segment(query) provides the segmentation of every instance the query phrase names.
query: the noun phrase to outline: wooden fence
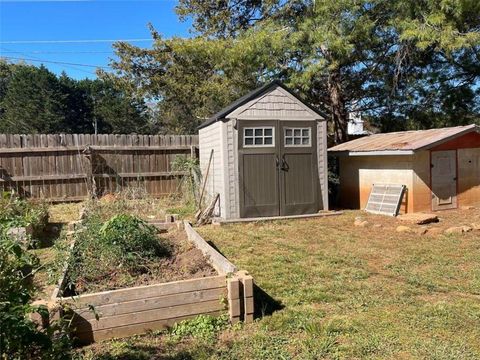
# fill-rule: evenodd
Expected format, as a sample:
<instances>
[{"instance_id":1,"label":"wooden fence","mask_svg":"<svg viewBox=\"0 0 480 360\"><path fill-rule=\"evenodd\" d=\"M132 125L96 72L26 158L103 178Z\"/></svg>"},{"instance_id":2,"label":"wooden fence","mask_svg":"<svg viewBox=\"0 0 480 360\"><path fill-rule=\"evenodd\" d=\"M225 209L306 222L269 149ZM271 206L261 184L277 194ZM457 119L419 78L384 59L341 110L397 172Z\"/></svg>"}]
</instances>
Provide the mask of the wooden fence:
<instances>
[{"instance_id":1,"label":"wooden fence","mask_svg":"<svg viewBox=\"0 0 480 360\"><path fill-rule=\"evenodd\" d=\"M132 186L141 187L154 196L161 196L175 192L178 188L180 180L186 173L172 170L172 162L178 155L195 156L199 137L191 135L122 135L60 134L12 135L0 134L0 190L14 190L23 196L28 197L48 199L52 201L65 201L82 200L93 194L100 195L109 192L113 192Z\"/></svg>"}]
</instances>

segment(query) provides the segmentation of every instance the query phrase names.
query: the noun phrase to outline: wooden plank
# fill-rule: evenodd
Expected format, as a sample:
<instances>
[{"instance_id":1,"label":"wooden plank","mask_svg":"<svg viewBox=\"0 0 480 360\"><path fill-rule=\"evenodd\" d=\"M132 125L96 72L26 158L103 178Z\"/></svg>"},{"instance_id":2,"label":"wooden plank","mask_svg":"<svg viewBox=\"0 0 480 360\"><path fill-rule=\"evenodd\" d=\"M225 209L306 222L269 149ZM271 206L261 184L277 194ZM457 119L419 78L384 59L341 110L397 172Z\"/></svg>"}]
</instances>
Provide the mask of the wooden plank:
<instances>
[{"instance_id":1,"label":"wooden plank","mask_svg":"<svg viewBox=\"0 0 480 360\"><path fill-rule=\"evenodd\" d=\"M48 175L26 176L15 176L7 178L0 178L0 182L13 182L34 181L32 182L38 181L42 182L45 181L64 180L81 179L85 179L87 176L87 174L67 174L63 175Z\"/></svg>"},{"instance_id":2,"label":"wooden plank","mask_svg":"<svg viewBox=\"0 0 480 360\"><path fill-rule=\"evenodd\" d=\"M146 298L180 293L184 293L199 290L222 287L226 285L226 275L218 275L202 278L177 281L173 282L120 289L70 297L61 298L57 299L63 303L67 303L80 308L89 305L96 306L141 299Z\"/></svg>"},{"instance_id":3,"label":"wooden plank","mask_svg":"<svg viewBox=\"0 0 480 360\"><path fill-rule=\"evenodd\" d=\"M123 152L138 151L142 152L161 151L165 151L184 150L186 154L191 152L191 147L186 145L158 146L119 146L98 145L90 147L95 151L104 152L119 151ZM0 155L9 154L15 154L19 153L24 154L47 153L56 152L60 153L67 152L78 152L78 148L74 146L61 146L51 147L38 146L34 147L24 148L19 149L12 147L4 148L0 148ZM40 141L40 136L35 139Z\"/></svg>"},{"instance_id":4,"label":"wooden plank","mask_svg":"<svg viewBox=\"0 0 480 360\"><path fill-rule=\"evenodd\" d=\"M220 225L232 224L239 223L262 222L279 220L300 219L323 217L342 215L344 213L341 211L330 211L328 212L324 212L312 214L293 215L283 216L262 217L252 218L246 218L230 219L226 220L214 218L213 220L213 224Z\"/></svg>"},{"instance_id":5,"label":"wooden plank","mask_svg":"<svg viewBox=\"0 0 480 360\"><path fill-rule=\"evenodd\" d=\"M4 157L0 156L0 174L2 177L8 175L6 169L6 160ZM0 149L6 147L6 135L4 134L0 134ZM6 185L5 183L1 183L0 186L1 191L5 191L7 190Z\"/></svg>"},{"instance_id":6,"label":"wooden plank","mask_svg":"<svg viewBox=\"0 0 480 360\"><path fill-rule=\"evenodd\" d=\"M190 146L184 145L153 146L137 145L127 146L117 146L102 145L98 146L91 146L94 150L103 152L118 151L124 151L128 152L133 151L145 152L156 151L164 151L168 152L176 150L184 150L186 154L187 152L190 153ZM143 140L143 136L138 135L132 139L137 143L141 143Z\"/></svg>"},{"instance_id":7,"label":"wooden plank","mask_svg":"<svg viewBox=\"0 0 480 360\"><path fill-rule=\"evenodd\" d=\"M94 341L99 341L114 338L128 337L137 334L141 334L153 330L159 330L168 328L183 320L191 319L199 314L194 314L192 315L184 316L171 319L162 320L145 322L144 323L128 325L104 330L91 331L85 332L77 332L75 335L77 339L84 343L90 343ZM222 311L215 311L211 312L206 312L202 315L218 316L221 315Z\"/></svg>"},{"instance_id":8,"label":"wooden plank","mask_svg":"<svg viewBox=\"0 0 480 360\"><path fill-rule=\"evenodd\" d=\"M22 175L23 173L22 159L21 155L19 155L14 157L13 164L13 174L11 175L18 175L18 174ZM20 135L13 135L12 140L12 146L15 148L21 148L21 139ZM22 194L23 192L23 184L15 184L15 188L17 192L17 193Z\"/></svg>"},{"instance_id":9,"label":"wooden plank","mask_svg":"<svg viewBox=\"0 0 480 360\"><path fill-rule=\"evenodd\" d=\"M32 157L26 156L23 157L23 162L24 176L29 176L33 174L33 170L32 169L33 165L32 161ZM24 138L23 149L31 147L33 147L33 135L26 135ZM31 182L28 182L26 186L25 185L26 192L28 196L32 196L32 187Z\"/></svg>"},{"instance_id":10,"label":"wooden plank","mask_svg":"<svg viewBox=\"0 0 480 360\"><path fill-rule=\"evenodd\" d=\"M77 309L73 312L85 320L93 320L95 317L95 313L101 318L109 317L138 312L156 309L160 311L164 308L200 302L218 300L219 302L226 292L226 287L224 287L202 290L185 293L181 293L169 295L124 302L97 306L94 308L95 312L88 308Z\"/></svg>"},{"instance_id":11,"label":"wooden plank","mask_svg":"<svg viewBox=\"0 0 480 360\"><path fill-rule=\"evenodd\" d=\"M200 302L158 309L149 310L114 316L90 320L85 320L81 318L76 318L74 325L72 324L77 331L82 332L90 330L97 331L122 326L161 320L171 319L191 315L201 314L207 312L218 311L224 309L225 306L218 300Z\"/></svg>"},{"instance_id":12,"label":"wooden plank","mask_svg":"<svg viewBox=\"0 0 480 360\"><path fill-rule=\"evenodd\" d=\"M237 271L237 267L229 261L222 255L205 241L192 227L188 221L184 221L184 227L187 234L188 239L193 242L196 247L206 256L214 268L221 274L233 273Z\"/></svg>"},{"instance_id":13,"label":"wooden plank","mask_svg":"<svg viewBox=\"0 0 480 360\"><path fill-rule=\"evenodd\" d=\"M68 170L67 168L68 164L67 153L60 153L58 157L57 158L57 163L58 167L57 170L59 174L68 174ZM61 190L60 197L62 197L67 198L69 194L68 193L68 189L67 185L65 181L62 181L60 186ZM64 136L63 134L55 134L57 143L57 145L65 145Z\"/></svg>"},{"instance_id":14,"label":"wooden plank","mask_svg":"<svg viewBox=\"0 0 480 360\"><path fill-rule=\"evenodd\" d=\"M109 173L98 174L94 174L92 175L96 177L113 178L117 177L130 178L134 178L139 179L137 178L152 177L173 177L189 175L187 171L173 171L171 172L154 172L150 173L150 172L127 173L107 174Z\"/></svg>"},{"instance_id":15,"label":"wooden plank","mask_svg":"<svg viewBox=\"0 0 480 360\"><path fill-rule=\"evenodd\" d=\"M68 198L62 197L55 197L43 199L46 201L51 203L55 203L74 202L83 201L87 199L87 198L86 194L85 196L81 195L83 196L78 196L72 197L74 196L69 196Z\"/></svg>"}]
</instances>

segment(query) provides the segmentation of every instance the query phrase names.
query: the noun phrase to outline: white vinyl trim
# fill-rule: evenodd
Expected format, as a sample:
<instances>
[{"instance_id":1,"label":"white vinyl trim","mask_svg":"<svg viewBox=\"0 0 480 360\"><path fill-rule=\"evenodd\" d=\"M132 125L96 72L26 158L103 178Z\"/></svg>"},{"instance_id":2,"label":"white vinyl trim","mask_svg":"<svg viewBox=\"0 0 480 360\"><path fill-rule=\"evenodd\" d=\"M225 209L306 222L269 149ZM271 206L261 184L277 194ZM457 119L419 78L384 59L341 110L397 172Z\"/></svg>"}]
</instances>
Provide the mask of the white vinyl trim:
<instances>
[{"instance_id":1,"label":"white vinyl trim","mask_svg":"<svg viewBox=\"0 0 480 360\"><path fill-rule=\"evenodd\" d=\"M284 127L284 132L283 136L284 146L287 147L311 147L312 145L312 128L310 127ZM304 144L302 143L298 144L294 144L295 138L299 138L301 142L305 139L308 138L308 144ZM300 130L300 135L298 136L294 135L295 130ZM303 132L304 130L308 130L308 136L303 136ZM292 142L291 144L287 144L287 138L291 138ZM287 135L287 130L291 130L292 131L292 135Z\"/></svg>"},{"instance_id":2,"label":"white vinyl trim","mask_svg":"<svg viewBox=\"0 0 480 360\"><path fill-rule=\"evenodd\" d=\"M257 127L247 127L243 128L243 147L247 148L266 147L275 147L275 127L271 126L259 126ZM265 138L272 138L272 144L265 144ZM262 130L262 135L255 135L255 130ZM273 135L265 135L265 130L271 130ZM262 144L255 144L255 139L262 139ZM246 139L252 139L252 144L246 144ZM246 135L247 130L252 130L252 135Z\"/></svg>"}]
</instances>

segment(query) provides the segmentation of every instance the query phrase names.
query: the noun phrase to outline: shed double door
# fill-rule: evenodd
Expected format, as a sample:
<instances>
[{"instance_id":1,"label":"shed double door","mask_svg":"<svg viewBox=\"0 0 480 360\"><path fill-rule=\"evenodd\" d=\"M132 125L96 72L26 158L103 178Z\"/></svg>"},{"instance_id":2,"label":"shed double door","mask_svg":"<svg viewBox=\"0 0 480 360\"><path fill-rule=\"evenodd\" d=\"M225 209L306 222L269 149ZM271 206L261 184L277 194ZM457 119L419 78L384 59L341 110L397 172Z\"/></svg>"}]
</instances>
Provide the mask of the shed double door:
<instances>
[{"instance_id":1,"label":"shed double door","mask_svg":"<svg viewBox=\"0 0 480 360\"><path fill-rule=\"evenodd\" d=\"M319 181L317 165L316 121L275 121L245 120L238 123L239 172L240 190L240 217L265 217L316 213L319 209Z\"/></svg>"}]
</instances>

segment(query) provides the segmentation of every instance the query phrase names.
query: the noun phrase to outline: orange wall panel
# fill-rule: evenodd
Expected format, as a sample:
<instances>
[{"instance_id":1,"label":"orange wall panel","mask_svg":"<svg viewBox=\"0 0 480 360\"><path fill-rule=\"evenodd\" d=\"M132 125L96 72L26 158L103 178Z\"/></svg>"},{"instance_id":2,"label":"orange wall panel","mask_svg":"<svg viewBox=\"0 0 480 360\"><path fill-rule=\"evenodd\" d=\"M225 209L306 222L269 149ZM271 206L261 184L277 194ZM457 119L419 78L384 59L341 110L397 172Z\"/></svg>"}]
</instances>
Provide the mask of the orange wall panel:
<instances>
[{"instance_id":1,"label":"orange wall panel","mask_svg":"<svg viewBox=\"0 0 480 360\"><path fill-rule=\"evenodd\" d=\"M414 195L412 199L413 202L412 207L412 212L430 212L432 199L431 189L430 168L430 151L422 151L417 153L414 155L413 166L414 173L413 180L413 193Z\"/></svg>"},{"instance_id":2,"label":"orange wall panel","mask_svg":"<svg viewBox=\"0 0 480 360\"><path fill-rule=\"evenodd\" d=\"M474 148L472 149L459 149L457 153L458 181L458 192L457 197L459 206L471 206L473 205L480 206L480 148Z\"/></svg>"},{"instance_id":3,"label":"orange wall panel","mask_svg":"<svg viewBox=\"0 0 480 360\"><path fill-rule=\"evenodd\" d=\"M468 148L480 148L480 133L472 132L459 137L452 140L439 145L431 149L432 151L445 150L467 149Z\"/></svg>"},{"instance_id":4,"label":"orange wall panel","mask_svg":"<svg viewBox=\"0 0 480 360\"><path fill-rule=\"evenodd\" d=\"M407 193L404 198L401 206L400 213L413 211L413 202L412 181L413 177L412 164L412 156L360 156L358 157L344 157L340 158L340 205L344 208L364 209L368 200L370 194L371 188L374 183L380 184L381 183L402 184L407 186Z\"/></svg>"}]
</instances>

